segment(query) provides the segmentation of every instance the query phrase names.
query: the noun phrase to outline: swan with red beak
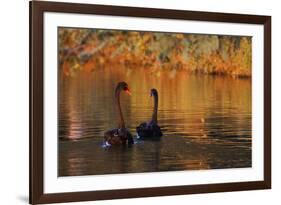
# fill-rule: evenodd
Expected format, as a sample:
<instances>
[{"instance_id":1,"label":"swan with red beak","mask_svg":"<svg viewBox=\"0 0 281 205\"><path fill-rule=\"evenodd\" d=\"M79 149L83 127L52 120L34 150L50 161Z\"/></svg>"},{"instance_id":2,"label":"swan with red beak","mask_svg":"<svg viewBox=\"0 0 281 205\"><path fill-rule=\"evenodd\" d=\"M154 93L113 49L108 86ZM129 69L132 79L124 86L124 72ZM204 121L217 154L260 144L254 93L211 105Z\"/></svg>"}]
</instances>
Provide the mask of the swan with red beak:
<instances>
[{"instance_id":1,"label":"swan with red beak","mask_svg":"<svg viewBox=\"0 0 281 205\"><path fill-rule=\"evenodd\" d=\"M132 135L126 127L120 103L120 95L122 91L123 91L129 95L131 95L128 85L126 82L119 82L116 87L115 92L115 104L118 115L118 127L114 129L108 131L104 133L104 141L106 146L119 145L124 145L128 144L129 145L134 144L133 136Z\"/></svg>"}]
</instances>

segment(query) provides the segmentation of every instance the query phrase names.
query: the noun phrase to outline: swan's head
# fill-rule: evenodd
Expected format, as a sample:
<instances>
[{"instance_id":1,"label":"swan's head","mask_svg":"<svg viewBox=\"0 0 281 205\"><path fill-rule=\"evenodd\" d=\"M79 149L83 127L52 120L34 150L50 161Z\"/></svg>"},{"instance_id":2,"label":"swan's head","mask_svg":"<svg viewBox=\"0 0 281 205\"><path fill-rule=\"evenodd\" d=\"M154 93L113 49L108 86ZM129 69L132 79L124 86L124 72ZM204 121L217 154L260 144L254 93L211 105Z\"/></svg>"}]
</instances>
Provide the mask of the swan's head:
<instances>
[{"instance_id":1,"label":"swan's head","mask_svg":"<svg viewBox=\"0 0 281 205\"><path fill-rule=\"evenodd\" d=\"M125 82L119 82L117 86L117 89L121 91L122 90L126 92L127 94L131 95L131 93L129 89L128 84Z\"/></svg>"},{"instance_id":2,"label":"swan's head","mask_svg":"<svg viewBox=\"0 0 281 205\"><path fill-rule=\"evenodd\" d=\"M154 96L158 96L158 93L156 89L154 88L150 90L152 91L150 93L151 97Z\"/></svg>"}]
</instances>

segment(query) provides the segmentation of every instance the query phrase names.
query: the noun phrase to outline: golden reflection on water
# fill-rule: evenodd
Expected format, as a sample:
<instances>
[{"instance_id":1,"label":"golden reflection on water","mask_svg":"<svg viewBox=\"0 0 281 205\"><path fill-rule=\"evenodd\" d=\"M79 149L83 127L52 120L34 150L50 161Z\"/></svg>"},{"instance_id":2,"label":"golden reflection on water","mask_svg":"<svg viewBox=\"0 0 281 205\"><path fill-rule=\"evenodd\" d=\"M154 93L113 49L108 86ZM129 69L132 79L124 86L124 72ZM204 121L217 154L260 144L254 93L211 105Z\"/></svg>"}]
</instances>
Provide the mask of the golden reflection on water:
<instances>
[{"instance_id":1,"label":"golden reflection on water","mask_svg":"<svg viewBox=\"0 0 281 205\"><path fill-rule=\"evenodd\" d=\"M251 79L244 80L227 77L196 75L190 75L179 72L161 72L155 75L144 69L137 69L131 70L126 68L115 67L96 70L92 73L82 73L72 78L60 76L59 85L59 176L142 172L223 168L247 167L251 166ZM157 88L159 95L159 109L158 116L159 124L162 128L164 135L160 141L154 142L139 142L131 148L114 148L106 150L101 147L104 131L117 127L116 114L114 104L114 88L119 81L126 81L132 92L132 97L122 94L121 103L126 125L132 134L136 133L135 128L142 122L149 120L151 116L153 103L150 94L150 88Z\"/></svg>"}]
</instances>

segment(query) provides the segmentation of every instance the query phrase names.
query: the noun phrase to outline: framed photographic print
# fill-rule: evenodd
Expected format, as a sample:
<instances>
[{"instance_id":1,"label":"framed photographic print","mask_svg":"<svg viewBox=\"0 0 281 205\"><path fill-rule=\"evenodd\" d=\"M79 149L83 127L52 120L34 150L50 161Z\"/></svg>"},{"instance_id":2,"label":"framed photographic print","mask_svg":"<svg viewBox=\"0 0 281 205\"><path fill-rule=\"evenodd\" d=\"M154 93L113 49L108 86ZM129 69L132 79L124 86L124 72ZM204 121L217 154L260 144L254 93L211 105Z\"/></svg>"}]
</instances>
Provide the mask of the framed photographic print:
<instances>
[{"instance_id":1,"label":"framed photographic print","mask_svg":"<svg viewBox=\"0 0 281 205\"><path fill-rule=\"evenodd\" d=\"M262 189L271 189L271 16L266 16L142 8L66 3L30 1L30 203L34 204L172 195Z\"/></svg>"}]
</instances>

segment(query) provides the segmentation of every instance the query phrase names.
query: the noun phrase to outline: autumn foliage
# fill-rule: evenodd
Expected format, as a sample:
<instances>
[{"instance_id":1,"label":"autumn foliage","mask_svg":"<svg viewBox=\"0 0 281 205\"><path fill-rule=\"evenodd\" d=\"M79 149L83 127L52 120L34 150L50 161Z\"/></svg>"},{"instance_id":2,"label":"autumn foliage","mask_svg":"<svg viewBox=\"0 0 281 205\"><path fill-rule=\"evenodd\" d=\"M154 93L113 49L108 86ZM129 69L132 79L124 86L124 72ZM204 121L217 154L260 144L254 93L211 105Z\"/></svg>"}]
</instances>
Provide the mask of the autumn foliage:
<instances>
[{"instance_id":1,"label":"autumn foliage","mask_svg":"<svg viewBox=\"0 0 281 205\"><path fill-rule=\"evenodd\" d=\"M132 69L145 69L152 73L158 74L163 71L168 71L175 73L178 71L183 71L189 73L193 73L223 75L230 75L236 77L251 77L252 57L252 44L251 37L241 36L222 36L218 35L186 34L151 32L124 31L114 30L88 29L59 28L58 32L59 42L59 65L65 76L73 76L77 72L90 72L96 69L105 69L112 65L116 65Z\"/></svg>"}]
</instances>

